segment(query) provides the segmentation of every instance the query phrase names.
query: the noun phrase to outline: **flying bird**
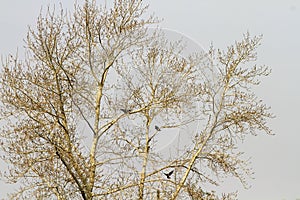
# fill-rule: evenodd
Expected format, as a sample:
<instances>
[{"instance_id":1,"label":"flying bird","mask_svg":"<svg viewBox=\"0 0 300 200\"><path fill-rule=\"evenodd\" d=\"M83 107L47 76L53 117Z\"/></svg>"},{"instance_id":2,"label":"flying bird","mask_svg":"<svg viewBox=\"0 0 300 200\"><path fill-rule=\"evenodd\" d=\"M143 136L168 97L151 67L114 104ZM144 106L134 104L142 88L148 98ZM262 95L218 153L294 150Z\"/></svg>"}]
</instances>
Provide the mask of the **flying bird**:
<instances>
[{"instance_id":1,"label":"flying bird","mask_svg":"<svg viewBox=\"0 0 300 200\"><path fill-rule=\"evenodd\" d=\"M172 178L170 176L173 174L174 170L173 170L168 173L164 173L164 174L168 179Z\"/></svg>"},{"instance_id":2,"label":"flying bird","mask_svg":"<svg viewBox=\"0 0 300 200\"><path fill-rule=\"evenodd\" d=\"M161 131L161 129L157 126L155 126L155 128L157 131Z\"/></svg>"},{"instance_id":3,"label":"flying bird","mask_svg":"<svg viewBox=\"0 0 300 200\"><path fill-rule=\"evenodd\" d=\"M131 109L119 109L126 114L132 111Z\"/></svg>"}]
</instances>

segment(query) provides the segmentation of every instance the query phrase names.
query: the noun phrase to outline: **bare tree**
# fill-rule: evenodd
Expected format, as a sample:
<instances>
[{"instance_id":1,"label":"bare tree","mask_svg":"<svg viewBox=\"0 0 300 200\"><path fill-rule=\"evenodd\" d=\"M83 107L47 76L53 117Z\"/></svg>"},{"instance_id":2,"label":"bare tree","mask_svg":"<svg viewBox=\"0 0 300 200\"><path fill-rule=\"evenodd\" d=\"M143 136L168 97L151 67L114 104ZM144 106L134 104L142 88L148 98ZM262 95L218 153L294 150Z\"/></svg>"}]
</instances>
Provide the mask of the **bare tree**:
<instances>
[{"instance_id":1,"label":"bare tree","mask_svg":"<svg viewBox=\"0 0 300 200\"><path fill-rule=\"evenodd\" d=\"M244 160L237 148L238 141L243 140L247 134L255 135L260 131L272 133L266 124L267 119L273 117L269 112L269 108L252 92L252 85L259 85L259 77L269 75L269 69L264 66L259 67L255 65L256 55L255 51L262 37L251 37L246 33L241 42L237 42L225 51L211 49L206 53L195 53L188 56L183 56L184 45L180 42L169 42L159 30L148 32L149 25L160 21L152 16L145 18L147 7L139 0L115 0L111 8L97 7L95 1L86 1L83 6L76 6L73 14L49 9L45 15L41 14L37 21L37 27L29 29L26 42L26 55L23 61L16 56L9 56L3 66L1 77L1 115L6 124L1 131L1 141L4 154L3 159L11 166L5 175L10 183L21 182L21 188L11 195L11 199L179 199L236 199L235 194L225 194L219 197L211 191L205 191L205 185L219 185L219 180L230 175L237 178L246 186L246 178L252 174L246 159ZM165 131L178 129L195 122L200 126L189 134L192 139L187 146L174 148L172 156L156 151L158 139Z\"/></svg>"}]
</instances>

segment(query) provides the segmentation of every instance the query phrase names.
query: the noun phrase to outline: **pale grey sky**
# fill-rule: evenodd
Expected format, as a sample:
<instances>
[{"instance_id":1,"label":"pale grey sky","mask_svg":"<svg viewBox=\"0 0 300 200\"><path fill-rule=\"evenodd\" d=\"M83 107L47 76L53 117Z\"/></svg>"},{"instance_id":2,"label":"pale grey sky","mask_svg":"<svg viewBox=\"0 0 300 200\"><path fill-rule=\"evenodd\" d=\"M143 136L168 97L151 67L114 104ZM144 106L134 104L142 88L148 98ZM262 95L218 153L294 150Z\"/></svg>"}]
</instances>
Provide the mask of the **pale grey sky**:
<instances>
[{"instance_id":1,"label":"pale grey sky","mask_svg":"<svg viewBox=\"0 0 300 200\"><path fill-rule=\"evenodd\" d=\"M272 109L277 118L271 121L270 126L274 129L275 136L260 135L256 137L248 137L242 147L248 156L252 156L252 166L255 172L255 180L249 180L252 187L246 191L239 185L232 181L225 182L224 192L239 190L239 200L294 200L300 197L300 134L299 130L300 96L300 81L298 77L300 73L300 38L300 0L254 0L250 1L238 0L143 0L150 5L150 9L159 17L164 18L164 22L160 26L180 32L192 38L206 49L213 42L214 46L224 48L236 40L240 40L244 32L249 31L251 35L264 34L262 45L258 51L259 64L265 64L271 67L273 71L270 77L264 79L261 86L257 89L257 93ZM28 0L24 1L14 0L2 0L0 4L0 54L5 55L16 52L17 47L21 50L27 29L27 25L34 25L42 5L46 5L52 2L60 2L53 0ZM10 190L10 186L1 184L0 197ZM73 0L63 2L64 7L72 10Z\"/></svg>"}]
</instances>

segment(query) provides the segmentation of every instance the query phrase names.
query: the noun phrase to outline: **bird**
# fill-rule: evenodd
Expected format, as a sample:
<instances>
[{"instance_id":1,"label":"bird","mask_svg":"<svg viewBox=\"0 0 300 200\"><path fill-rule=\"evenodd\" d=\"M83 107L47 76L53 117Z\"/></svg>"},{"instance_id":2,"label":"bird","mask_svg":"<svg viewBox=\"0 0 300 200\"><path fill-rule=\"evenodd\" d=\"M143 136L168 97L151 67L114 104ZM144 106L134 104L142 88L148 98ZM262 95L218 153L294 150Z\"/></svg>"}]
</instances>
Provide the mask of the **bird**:
<instances>
[{"instance_id":1,"label":"bird","mask_svg":"<svg viewBox=\"0 0 300 200\"><path fill-rule=\"evenodd\" d=\"M131 109L119 109L126 114L132 111Z\"/></svg>"},{"instance_id":2,"label":"bird","mask_svg":"<svg viewBox=\"0 0 300 200\"><path fill-rule=\"evenodd\" d=\"M161 131L161 129L157 126L155 126L155 128L157 131Z\"/></svg>"},{"instance_id":3,"label":"bird","mask_svg":"<svg viewBox=\"0 0 300 200\"><path fill-rule=\"evenodd\" d=\"M164 173L164 174L168 179L172 178L170 176L173 174L174 170L173 170L168 173Z\"/></svg>"}]
</instances>

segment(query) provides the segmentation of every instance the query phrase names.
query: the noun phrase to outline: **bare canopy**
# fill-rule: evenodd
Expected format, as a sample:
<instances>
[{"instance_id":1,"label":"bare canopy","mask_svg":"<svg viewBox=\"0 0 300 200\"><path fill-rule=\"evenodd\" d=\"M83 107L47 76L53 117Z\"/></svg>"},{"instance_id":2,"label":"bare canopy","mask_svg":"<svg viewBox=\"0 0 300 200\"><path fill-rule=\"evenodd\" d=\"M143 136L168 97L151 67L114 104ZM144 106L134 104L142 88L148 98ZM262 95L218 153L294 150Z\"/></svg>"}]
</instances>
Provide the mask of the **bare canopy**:
<instances>
[{"instance_id":1,"label":"bare canopy","mask_svg":"<svg viewBox=\"0 0 300 200\"><path fill-rule=\"evenodd\" d=\"M237 143L248 134L256 135L262 131L271 134L270 130L266 123L268 119L273 117L268 108L252 91L253 85L258 85L260 76L267 76L270 71L266 66L256 66L256 48L260 45L261 37L251 37L248 33L243 36L242 40L229 47L224 51L212 48L207 52L196 52L187 56L183 55L184 45L180 42L169 42L159 30L149 31L150 26L160 21L156 18L147 14L147 8L141 0L115 0L112 6L97 6L95 1L87 1L81 6L76 4L74 14L67 13L62 10L51 10L39 16L36 26L28 30L25 47L26 53L25 58L21 60L16 56L9 56L3 64L0 81L1 110L1 119L6 122L0 133L4 160L8 163L10 168L4 175L10 183L18 182L21 186L18 191L10 195L10 199L184 199L235 199L235 193L218 195L208 190L211 185L219 185L223 179L229 176L235 177L247 187L247 178L252 174L247 161L237 147ZM173 155L167 155L157 150L159 136L196 122L199 126L188 134L190 139L188 146L171 149Z\"/></svg>"}]
</instances>

